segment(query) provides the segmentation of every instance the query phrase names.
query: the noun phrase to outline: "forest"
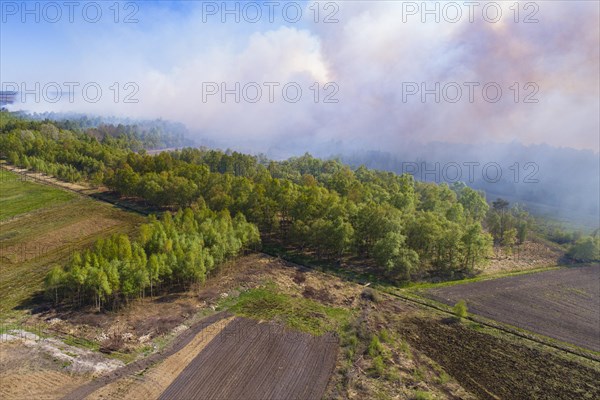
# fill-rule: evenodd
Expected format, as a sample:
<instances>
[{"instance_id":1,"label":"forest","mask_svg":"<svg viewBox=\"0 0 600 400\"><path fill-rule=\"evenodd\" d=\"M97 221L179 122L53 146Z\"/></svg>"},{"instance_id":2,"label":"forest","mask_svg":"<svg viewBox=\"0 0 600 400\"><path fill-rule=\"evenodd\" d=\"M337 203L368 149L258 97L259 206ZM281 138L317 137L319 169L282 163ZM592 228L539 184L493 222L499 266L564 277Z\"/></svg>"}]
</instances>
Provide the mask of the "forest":
<instances>
[{"instance_id":1,"label":"forest","mask_svg":"<svg viewBox=\"0 0 600 400\"><path fill-rule=\"evenodd\" d=\"M121 196L137 200L156 210L178 212L172 221L166 211L159 222L156 218L149 224L165 242L159 245L145 226L136 241L128 245L123 238L113 238L74 258L66 268L53 270L47 285L56 289L56 295L66 287L74 302L94 295L97 303L125 301L136 293L142 296L155 285L200 281L211 268L243 247L257 243L256 226L263 241L274 241L334 262L353 256L375 269L382 278L395 282L415 280L428 276L451 276L468 273L485 263L494 245L509 248L525 240L533 222L527 212L500 199L488 204L484 194L458 182L451 185L416 181L411 175L373 170L362 166L353 169L337 160L321 160L308 155L275 162L264 157L204 148L187 148L150 155L144 150L144 138L125 126L73 129L48 120L36 121L3 112L0 140L0 155L13 165L43 172L67 181L86 181L107 187ZM83 268L98 276L103 285L89 285L75 276ZM580 247L592 244L592 254L579 259L596 258L597 240L583 237L576 240ZM210 226L221 234L218 240L206 233ZM133 292L125 282L138 281ZM160 141L166 130L153 139ZM236 237L240 245L230 243ZM198 227L190 228L192 219ZM191 262L184 257L197 257Z\"/></svg>"},{"instance_id":2,"label":"forest","mask_svg":"<svg viewBox=\"0 0 600 400\"><path fill-rule=\"evenodd\" d=\"M261 240L255 225L248 223L240 213L232 219L228 212L215 213L205 207L180 210L173 216L168 211L160 221L152 215L148 223L141 226L136 239L131 241L127 235L121 234L98 240L91 249L75 253L67 266L54 266L46 276L45 285L57 303L67 298L73 305L93 304L98 308L104 307L115 309L135 297L153 296L156 291L182 285L187 286L204 282L207 276L221 263L235 256L245 248L256 247Z\"/></svg>"}]
</instances>

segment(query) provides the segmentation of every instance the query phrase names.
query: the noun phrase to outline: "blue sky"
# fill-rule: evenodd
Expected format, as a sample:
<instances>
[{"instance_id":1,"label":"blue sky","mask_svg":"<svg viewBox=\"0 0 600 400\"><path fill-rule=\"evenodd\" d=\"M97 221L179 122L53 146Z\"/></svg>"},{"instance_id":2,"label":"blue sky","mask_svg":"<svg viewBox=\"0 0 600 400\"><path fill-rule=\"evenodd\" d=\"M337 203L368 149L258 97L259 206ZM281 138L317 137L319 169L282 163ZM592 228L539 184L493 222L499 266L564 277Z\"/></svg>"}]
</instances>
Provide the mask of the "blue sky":
<instances>
[{"instance_id":1,"label":"blue sky","mask_svg":"<svg viewBox=\"0 0 600 400\"><path fill-rule=\"evenodd\" d=\"M297 140L309 143L339 141L358 147L393 149L410 141L505 142L543 143L598 150L599 112L599 11L597 2L535 2L536 9L521 1L518 16L509 8L514 2L503 2L502 17L492 22L476 9L472 22L466 17L468 10L458 2L462 16L453 22L453 10L442 11L445 3L439 1L439 20L411 7L422 2L359 1L345 2L278 2L274 7L275 20L270 22L265 2L227 2L228 8L238 5L240 10L248 3L263 13L257 22L250 22L241 13L239 24L228 14L226 23L220 20L224 2L120 2L118 23L114 21L114 1L99 2L103 15L97 23L87 22L82 13L85 5L93 18L94 6L82 0L74 12L74 22L70 22L64 2L27 2L29 8L39 7L40 23L36 23L32 14L22 21L22 2L2 2L0 77L2 84L13 82L31 88L37 82L78 82L81 86L92 81L102 88L102 99L96 103L86 102L79 95L74 103L27 102L18 106L33 111L73 111L147 118L161 117L183 122L194 133L238 143L255 143ZM224 100L219 93L203 98L208 84L232 88L258 82L263 92L259 102ZM302 88L302 99L292 103L283 98L280 88L292 82ZM494 103L483 98L482 88L491 83L502 90L501 99ZM286 21L283 14L284 5L291 12L300 9L303 17L297 22ZM266 81L279 83L274 101L268 100ZM55 16L51 3L61 6L62 17L55 24L44 20ZM123 103L123 98L134 91L124 86L133 82L137 103ZM468 83L477 83L474 101L468 101ZM442 98L436 103L436 94L422 96L422 89L436 89ZM457 86L463 93L459 102L450 101ZM110 88L116 81L119 90L117 102ZM124 18L132 13L137 23L124 23ZM338 102L322 102L328 95ZM538 22L523 23L528 16ZM315 102L315 82L320 100ZM538 103L524 103L529 97ZM337 21L324 22L327 16Z\"/></svg>"}]
</instances>

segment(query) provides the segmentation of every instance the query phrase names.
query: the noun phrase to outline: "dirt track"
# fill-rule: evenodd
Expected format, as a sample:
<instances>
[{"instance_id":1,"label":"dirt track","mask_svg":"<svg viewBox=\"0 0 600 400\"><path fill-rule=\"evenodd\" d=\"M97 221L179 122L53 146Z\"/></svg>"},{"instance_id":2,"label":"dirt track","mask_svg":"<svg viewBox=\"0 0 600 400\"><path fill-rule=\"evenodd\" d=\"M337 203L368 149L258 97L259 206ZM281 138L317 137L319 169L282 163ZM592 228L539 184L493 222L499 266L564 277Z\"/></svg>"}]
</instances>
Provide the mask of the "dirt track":
<instances>
[{"instance_id":1,"label":"dirt track","mask_svg":"<svg viewBox=\"0 0 600 400\"><path fill-rule=\"evenodd\" d=\"M237 318L229 325L190 363L173 383L163 393L159 399L203 399L319 399L323 396L331 373L335 365L337 350L337 339L329 334L317 338L304 333L291 332L271 323L260 323L244 318Z\"/></svg>"},{"instance_id":2,"label":"dirt track","mask_svg":"<svg viewBox=\"0 0 600 400\"><path fill-rule=\"evenodd\" d=\"M436 300L452 305L461 299L466 300L470 312L477 314L596 351L600 351L600 265L573 268L568 268L532 274L490 280L433 289L428 291L428 296Z\"/></svg>"}]
</instances>

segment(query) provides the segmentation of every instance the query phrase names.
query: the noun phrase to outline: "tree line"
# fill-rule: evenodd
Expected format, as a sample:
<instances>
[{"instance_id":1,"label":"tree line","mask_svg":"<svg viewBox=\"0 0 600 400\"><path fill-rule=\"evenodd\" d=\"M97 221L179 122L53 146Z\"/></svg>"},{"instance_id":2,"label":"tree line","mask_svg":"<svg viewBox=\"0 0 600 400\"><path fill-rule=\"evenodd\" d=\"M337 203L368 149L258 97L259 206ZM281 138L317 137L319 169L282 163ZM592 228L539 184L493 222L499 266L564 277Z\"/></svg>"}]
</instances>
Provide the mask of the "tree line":
<instances>
[{"instance_id":1,"label":"tree line","mask_svg":"<svg viewBox=\"0 0 600 400\"><path fill-rule=\"evenodd\" d=\"M337 160L322 160L306 155L283 161L272 161L261 155L255 156L235 152L196 148L164 152L152 156L142 151L134 151L137 144L128 145L130 137L105 136L101 138L82 131L62 129L50 121L30 121L9 115L1 124L0 155L21 163L24 158L68 166L80 173L80 179L103 184L122 196L135 198L159 209L176 210L201 205L218 212L244 216L247 221L257 225L264 240L274 241L312 254L318 258L340 261L348 257L358 257L386 278L399 281L419 278L429 274L444 275L470 271L484 263L494 244L510 245L525 239L529 224L521 209L494 202L491 210L483 194L461 183L450 185L415 181L413 177L360 167L353 169Z\"/></svg>"},{"instance_id":2,"label":"tree line","mask_svg":"<svg viewBox=\"0 0 600 400\"><path fill-rule=\"evenodd\" d=\"M167 290L177 286L187 286L204 282L206 278L219 264L235 256L245 248L257 246L260 241L258 230L255 225L247 222L243 215L239 214L232 218L228 212L213 212L203 205L178 211L174 216L167 211L160 220L153 216L149 216L149 222L139 228L135 240L131 241L127 235L119 234L96 241L92 248L74 254L67 266L54 266L45 278L45 288L56 302L65 301L77 306L92 304L98 308L102 307L115 309L135 298L142 298L148 295L153 296L158 290Z\"/></svg>"},{"instance_id":3,"label":"tree line","mask_svg":"<svg viewBox=\"0 0 600 400\"><path fill-rule=\"evenodd\" d=\"M72 166L81 174L81 178L102 183L121 195L140 199L155 207L174 210L188 207L198 202L204 203L212 210L244 215L248 221L257 224L263 237L313 254L318 258L337 260L350 256L362 258L388 278L396 280L412 279L431 273L451 273L471 270L482 263L491 249L492 237L481 227L489 208L483 194L463 185L440 185L415 181L412 176L372 170L362 167L354 170L336 160L319 160L307 154L280 162L269 160L265 157L198 148L187 148L151 156L142 151L136 152L126 145L128 139L122 138L117 143L111 135L101 139L83 132L60 129L50 121L41 122L15 119L5 124L0 139L3 153L21 161L26 157Z\"/></svg>"}]
</instances>

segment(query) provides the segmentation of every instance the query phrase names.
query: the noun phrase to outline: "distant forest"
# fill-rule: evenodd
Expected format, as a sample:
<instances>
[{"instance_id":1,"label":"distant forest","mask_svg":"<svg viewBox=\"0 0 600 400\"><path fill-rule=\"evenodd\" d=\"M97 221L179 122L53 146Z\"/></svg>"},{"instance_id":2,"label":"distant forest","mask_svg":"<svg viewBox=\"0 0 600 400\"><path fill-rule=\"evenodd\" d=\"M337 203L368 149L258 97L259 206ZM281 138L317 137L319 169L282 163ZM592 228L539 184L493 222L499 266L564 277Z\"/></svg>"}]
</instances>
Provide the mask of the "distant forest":
<instances>
[{"instance_id":1,"label":"distant forest","mask_svg":"<svg viewBox=\"0 0 600 400\"><path fill-rule=\"evenodd\" d=\"M182 147L195 145L194 141L186 137L187 129L183 124L160 119L152 120L138 120L126 118L96 116L74 113L57 113L53 112L35 113L13 112L13 116L36 121L50 121L60 129L76 131L84 131L101 139L107 135L115 137L123 136L127 138L133 151L144 149L151 150Z\"/></svg>"},{"instance_id":2,"label":"distant forest","mask_svg":"<svg viewBox=\"0 0 600 400\"><path fill-rule=\"evenodd\" d=\"M368 167L399 173L415 171L414 177L419 180L453 183L456 169L452 165L459 165L462 175L458 179L466 182L473 188L485 191L489 198L501 197L515 203L520 203L527 206L528 210L537 216L541 216L574 228L584 228L589 232L595 231L600 223L600 181L598 177L600 173L600 160L598 154L588 151L537 145L526 146L518 143L485 145L445 143L429 143L425 145L413 144L405 150L401 150L393 153L381 151L367 151L348 153L340 156L343 161L352 166L364 165ZM488 179L483 176L482 169L487 164L492 165ZM500 166L502 174L496 181L493 164ZM469 176L469 164L472 165L472 177ZM446 166L447 172L442 171Z\"/></svg>"}]
</instances>

